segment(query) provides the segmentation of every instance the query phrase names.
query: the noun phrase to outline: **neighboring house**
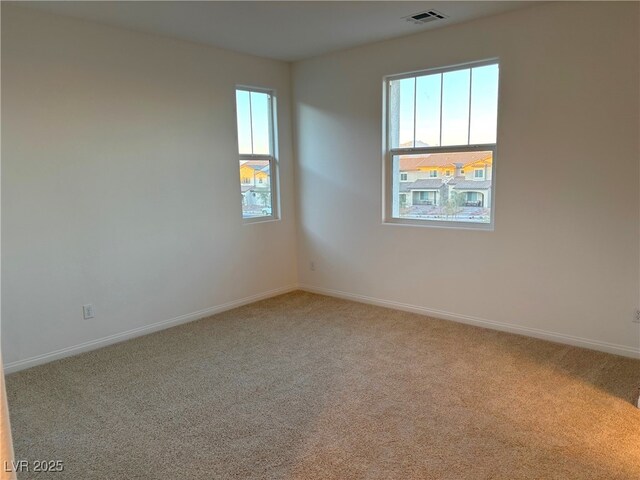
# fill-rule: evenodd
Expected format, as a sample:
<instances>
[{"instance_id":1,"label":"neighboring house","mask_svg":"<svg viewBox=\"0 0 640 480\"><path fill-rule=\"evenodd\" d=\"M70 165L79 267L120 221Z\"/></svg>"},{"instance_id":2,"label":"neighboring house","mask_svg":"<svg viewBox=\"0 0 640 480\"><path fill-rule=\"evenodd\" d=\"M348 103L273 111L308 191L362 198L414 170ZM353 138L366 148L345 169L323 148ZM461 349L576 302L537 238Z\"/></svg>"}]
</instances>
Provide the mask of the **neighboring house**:
<instances>
[{"instance_id":1,"label":"neighboring house","mask_svg":"<svg viewBox=\"0 0 640 480\"><path fill-rule=\"evenodd\" d=\"M463 205L468 206L488 208L490 204L491 188L491 182L487 180L483 181L469 180L463 180L454 182L452 189L453 192L463 195ZM450 182L448 186L452 186Z\"/></svg>"},{"instance_id":2,"label":"neighboring house","mask_svg":"<svg viewBox=\"0 0 640 480\"><path fill-rule=\"evenodd\" d=\"M492 152L460 152L454 153L415 155L404 156L400 158L399 172L399 206L403 208L420 205L425 205L437 207L445 205L455 195L461 195L458 206L488 208L491 203Z\"/></svg>"},{"instance_id":3,"label":"neighboring house","mask_svg":"<svg viewBox=\"0 0 640 480\"><path fill-rule=\"evenodd\" d=\"M242 161L240 164L240 173L241 189L243 206L248 207L265 207L271 204L270 195L271 194L269 165L268 161Z\"/></svg>"},{"instance_id":4,"label":"neighboring house","mask_svg":"<svg viewBox=\"0 0 640 480\"><path fill-rule=\"evenodd\" d=\"M441 204L444 195L446 198L446 187L442 180L437 178L430 178L426 179L419 179L412 182L400 182L400 206L417 205L431 205L436 206Z\"/></svg>"}]
</instances>

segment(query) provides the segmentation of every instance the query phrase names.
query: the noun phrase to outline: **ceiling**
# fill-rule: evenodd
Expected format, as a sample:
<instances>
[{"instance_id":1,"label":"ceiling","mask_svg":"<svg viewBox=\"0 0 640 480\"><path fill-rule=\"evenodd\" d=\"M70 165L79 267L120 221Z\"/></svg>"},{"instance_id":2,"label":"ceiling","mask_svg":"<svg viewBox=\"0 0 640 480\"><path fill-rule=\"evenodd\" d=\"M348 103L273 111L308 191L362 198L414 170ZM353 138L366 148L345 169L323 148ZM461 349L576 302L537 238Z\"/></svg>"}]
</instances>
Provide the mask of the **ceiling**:
<instances>
[{"instance_id":1,"label":"ceiling","mask_svg":"<svg viewBox=\"0 0 640 480\"><path fill-rule=\"evenodd\" d=\"M534 2L498 1L493 2L473 1L460 2L452 1L324 1L267 2L233 1L122 1L118 2L96 1L48 1L44 2L20 2L20 6L39 9L58 14L80 18L105 24L184 39L260 56L289 61L294 61L371 42L402 36L525 7ZM403 17L431 9L435 9L450 17L422 25L406 22Z\"/></svg>"}]
</instances>

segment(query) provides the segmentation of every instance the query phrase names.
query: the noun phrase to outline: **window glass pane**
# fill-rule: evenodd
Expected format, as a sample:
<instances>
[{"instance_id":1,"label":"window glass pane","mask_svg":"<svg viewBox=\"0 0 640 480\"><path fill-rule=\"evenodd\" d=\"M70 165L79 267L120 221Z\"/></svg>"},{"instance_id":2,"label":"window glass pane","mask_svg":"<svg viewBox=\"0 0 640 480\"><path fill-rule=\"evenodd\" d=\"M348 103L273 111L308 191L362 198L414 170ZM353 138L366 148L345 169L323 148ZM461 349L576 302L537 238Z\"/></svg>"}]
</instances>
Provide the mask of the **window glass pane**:
<instances>
[{"instance_id":1,"label":"window glass pane","mask_svg":"<svg viewBox=\"0 0 640 480\"><path fill-rule=\"evenodd\" d=\"M395 218L477 223L489 223L491 219L491 191L493 156L492 151L473 151L471 152L441 153L414 155L397 155L393 157L392 214ZM445 175L448 170L452 175ZM437 177L432 176L435 170Z\"/></svg>"},{"instance_id":2,"label":"window glass pane","mask_svg":"<svg viewBox=\"0 0 640 480\"><path fill-rule=\"evenodd\" d=\"M471 112L470 125L470 144L496 143L497 119L498 89L498 64L472 68L472 74Z\"/></svg>"},{"instance_id":3,"label":"window glass pane","mask_svg":"<svg viewBox=\"0 0 640 480\"><path fill-rule=\"evenodd\" d=\"M271 181L271 172L270 161L240 161L240 177L242 200L242 206L243 218L252 218L268 216L272 216Z\"/></svg>"},{"instance_id":4,"label":"window glass pane","mask_svg":"<svg viewBox=\"0 0 640 480\"><path fill-rule=\"evenodd\" d=\"M236 97L237 127L239 154L252 154L251 129L250 100L250 94L248 91L236 90Z\"/></svg>"},{"instance_id":5,"label":"window glass pane","mask_svg":"<svg viewBox=\"0 0 640 480\"><path fill-rule=\"evenodd\" d=\"M469 113L469 101L470 69L466 69L443 73L442 125L442 145L464 145L468 144Z\"/></svg>"},{"instance_id":6,"label":"window glass pane","mask_svg":"<svg viewBox=\"0 0 640 480\"><path fill-rule=\"evenodd\" d=\"M440 146L440 115L441 93L441 74L423 76L417 77L416 84L416 147L433 146Z\"/></svg>"},{"instance_id":7,"label":"window glass pane","mask_svg":"<svg viewBox=\"0 0 640 480\"><path fill-rule=\"evenodd\" d=\"M270 112L270 95L265 93L257 92L250 92L251 102L252 131L253 139L253 154L270 154L270 126L269 122Z\"/></svg>"},{"instance_id":8,"label":"window glass pane","mask_svg":"<svg viewBox=\"0 0 640 480\"><path fill-rule=\"evenodd\" d=\"M416 77L399 80L394 80L390 82L389 103L390 113L389 117L390 121L390 140L391 148L406 147L414 147L414 111L415 89Z\"/></svg>"}]
</instances>

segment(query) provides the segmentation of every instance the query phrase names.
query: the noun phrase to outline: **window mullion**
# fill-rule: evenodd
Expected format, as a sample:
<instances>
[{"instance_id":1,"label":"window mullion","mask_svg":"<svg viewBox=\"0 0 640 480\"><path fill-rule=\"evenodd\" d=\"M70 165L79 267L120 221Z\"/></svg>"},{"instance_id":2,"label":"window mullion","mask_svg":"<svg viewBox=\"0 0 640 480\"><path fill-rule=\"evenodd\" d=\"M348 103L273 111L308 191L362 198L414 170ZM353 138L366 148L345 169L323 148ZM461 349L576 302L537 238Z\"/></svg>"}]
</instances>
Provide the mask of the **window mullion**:
<instances>
[{"instance_id":1,"label":"window mullion","mask_svg":"<svg viewBox=\"0 0 640 480\"><path fill-rule=\"evenodd\" d=\"M456 145L440 147L426 147L414 148L390 149L389 152L392 156L399 155L413 155L428 154L452 152L465 152L482 151L494 149L496 144L481 144L477 145Z\"/></svg>"},{"instance_id":2,"label":"window mullion","mask_svg":"<svg viewBox=\"0 0 640 480\"><path fill-rule=\"evenodd\" d=\"M249 92L249 103L250 123L251 144L251 152L253 155L254 151L253 128L252 107L252 92Z\"/></svg>"},{"instance_id":3,"label":"window mullion","mask_svg":"<svg viewBox=\"0 0 640 480\"><path fill-rule=\"evenodd\" d=\"M440 86L440 111L439 130L439 146L442 146L442 133L443 103L443 73L441 73L440 76L441 83Z\"/></svg>"},{"instance_id":4,"label":"window mullion","mask_svg":"<svg viewBox=\"0 0 640 480\"><path fill-rule=\"evenodd\" d=\"M469 97L468 118L468 129L467 144L470 144L470 137L471 115L471 99L473 75L473 70L471 67L469 70Z\"/></svg>"},{"instance_id":5,"label":"window mullion","mask_svg":"<svg viewBox=\"0 0 640 480\"><path fill-rule=\"evenodd\" d=\"M265 161L274 159L274 155L258 154L241 154L239 159L242 161L254 161L261 160Z\"/></svg>"},{"instance_id":6,"label":"window mullion","mask_svg":"<svg viewBox=\"0 0 640 480\"><path fill-rule=\"evenodd\" d=\"M274 112L273 99L273 95L269 95L269 101L268 105L269 109L269 143L270 141L269 149L269 153L273 156L275 156L275 123Z\"/></svg>"},{"instance_id":7,"label":"window mullion","mask_svg":"<svg viewBox=\"0 0 640 480\"><path fill-rule=\"evenodd\" d=\"M414 98L413 107L414 111L413 120L413 146L415 149L416 143L416 129L417 107L416 109L417 101L417 77L415 77L414 80Z\"/></svg>"}]
</instances>

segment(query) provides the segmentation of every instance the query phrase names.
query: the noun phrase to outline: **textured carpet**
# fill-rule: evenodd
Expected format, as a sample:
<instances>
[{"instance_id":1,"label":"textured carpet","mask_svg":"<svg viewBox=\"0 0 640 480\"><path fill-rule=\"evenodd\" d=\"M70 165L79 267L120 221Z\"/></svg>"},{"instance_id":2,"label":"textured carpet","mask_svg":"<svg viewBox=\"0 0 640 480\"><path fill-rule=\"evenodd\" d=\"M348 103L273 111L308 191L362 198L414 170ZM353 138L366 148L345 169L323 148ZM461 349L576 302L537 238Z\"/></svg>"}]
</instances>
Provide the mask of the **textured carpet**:
<instances>
[{"instance_id":1,"label":"textured carpet","mask_svg":"<svg viewBox=\"0 0 640 480\"><path fill-rule=\"evenodd\" d=\"M7 384L17 459L64 460L65 472L56 474L23 473L19 478L122 479L215 479L219 478L328 479L640 479L640 411L630 403L640 376L640 361L301 292L295 292L126 342L10 375Z\"/></svg>"}]
</instances>

